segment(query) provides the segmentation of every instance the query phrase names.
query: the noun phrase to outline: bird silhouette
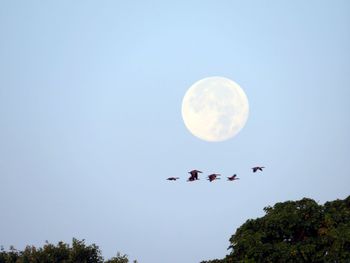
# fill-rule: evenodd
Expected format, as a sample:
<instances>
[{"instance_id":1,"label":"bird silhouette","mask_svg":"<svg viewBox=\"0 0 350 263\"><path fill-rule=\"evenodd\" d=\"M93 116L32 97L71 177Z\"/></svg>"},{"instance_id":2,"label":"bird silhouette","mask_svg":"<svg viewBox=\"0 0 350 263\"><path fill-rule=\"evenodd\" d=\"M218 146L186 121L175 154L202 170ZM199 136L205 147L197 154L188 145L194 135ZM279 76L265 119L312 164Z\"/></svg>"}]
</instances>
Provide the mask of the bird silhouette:
<instances>
[{"instance_id":1,"label":"bird silhouette","mask_svg":"<svg viewBox=\"0 0 350 263\"><path fill-rule=\"evenodd\" d=\"M167 180L172 181L177 181L175 180L179 179L179 177L171 177L167 178Z\"/></svg>"},{"instance_id":2,"label":"bird silhouette","mask_svg":"<svg viewBox=\"0 0 350 263\"><path fill-rule=\"evenodd\" d=\"M200 173L202 173L202 171L197 170L193 170L187 173L191 174L191 175L188 179L188 181L192 181L199 180L198 175Z\"/></svg>"},{"instance_id":3,"label":"bird silhouette","mask_svg":"<svg viewBox=\"0 0 350 263\"><path fill-rule=\"evenodd\" d=\"M255 166L257 167L253 167L252 169L254 173L258 171L259 169L259 171L263 171L263 168L266 168L261 166Z\"/></svg>"},{"instance_id":4,"label":"bird silhouette","mask_svg":"<svg viewBox=\"0 0 350 263\"><path fill-rule=\"evenodd\" d=\"M221 179L217 177L221 175L219 174L211 174L209 175L207 180L209 180L211 182L218 179Z\"/></svg>"},{"instance_id":5,"label":"bird silhouette","mask_svg":"<svg viewBox=\"0 0 350 263\"><path fill-rule=\"evenodd\" d=\"M227 177L228 179L228 181L232 181L240 179L241 178L238 178L236 174L232 175L231 177Z\"/></svg>"}]
</instances>

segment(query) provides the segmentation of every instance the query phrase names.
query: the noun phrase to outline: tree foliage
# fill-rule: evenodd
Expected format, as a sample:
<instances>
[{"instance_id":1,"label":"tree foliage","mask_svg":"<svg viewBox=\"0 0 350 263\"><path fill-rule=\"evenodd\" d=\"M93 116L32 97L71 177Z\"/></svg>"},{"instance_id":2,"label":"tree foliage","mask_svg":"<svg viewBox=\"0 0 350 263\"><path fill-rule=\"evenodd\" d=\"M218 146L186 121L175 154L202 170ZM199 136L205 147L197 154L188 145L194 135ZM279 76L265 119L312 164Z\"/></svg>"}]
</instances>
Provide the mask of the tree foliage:
<instances>
[{"instance_id":1,"label":"tree foliage","mask_svg":"<svg viewBox=\"0 0 350 263\"><path fill-rule=\"evenodd\" d=\"M218 259L201 262L214 263L247 262L350 262L350 196L343 200L336 200L320 205L312 199L307 198L297 201L289 201L281 203L277 203L272 207L268 207L264 208L265 216L260 218L247 220L242 226L237 229L235 234L230 239L230 245L231 253L223 259Z\"/></svg>"},{"instance_id":2,"label":"tree foliage","mask_svg":"<svg viewBox=\"0 0 350 263\"><path fill-rule=\"evenodd\" d=\"M94 244L90 245L86 245L84 240L80 240L73 238L71 246L63 242L60 242L56 245L47 242L43 247L37 248L33 246L28 246L22 251L17 250L13 247L10 247L9 251L5 251L2 247L0 253L0 263L105 263L128 263L129 261L127 255L122 255L118 252L116 257L106 261L103 260L99 247Z\"/></svg>"}]
</instances>

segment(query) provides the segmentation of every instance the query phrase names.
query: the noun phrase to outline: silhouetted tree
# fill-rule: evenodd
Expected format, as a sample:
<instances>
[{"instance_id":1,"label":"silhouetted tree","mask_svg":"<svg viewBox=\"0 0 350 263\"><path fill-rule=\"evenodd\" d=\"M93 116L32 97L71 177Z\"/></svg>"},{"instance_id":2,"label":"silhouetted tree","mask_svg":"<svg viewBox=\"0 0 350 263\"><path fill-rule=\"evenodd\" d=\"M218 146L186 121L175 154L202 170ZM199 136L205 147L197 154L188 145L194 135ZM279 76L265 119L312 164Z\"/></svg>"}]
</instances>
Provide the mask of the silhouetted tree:
<instances>
[{"instance_id":1,"label":"silhouetted tree","mask_svg":"<svg viewBox=\"0 0 350 263\"><path fill-rule=\"evenodd\" d=\"M118 252L116 257L114 257L106 261L105 263L128 263L129 261L127 255L122 255ZM134 263L136 262L137 263L135 260Z\"/></svg>"},{"instance_id":2,"label":"silhouetted tree","mask_svg":"<svg viewBox=\"0 0 350 263\"><path fill-rule=\"evenodd\" d=\"M2 246L1 248L0 257L0 263L13 263L17 262L17 261L19 257L19 253L12 245L7 253Z\"/></svg>"},{"instance_id":3,"label":"silhouetted tree","mask_svg":"<svg viewBox=\"0 0 350 263\"><path fill-rule=\"evenodd\" d=\"M90 245L86 245L84 240L80 240L73 238L71 247L63 242L59 242L57 245L50 244L47 240L43 247L39 248L32 246L28 246L22 251L16 250L12 245L8 251L5 251L3 247L1 247L0 254L0 263L103 263L104 261L98 246L94 244ZM129 261L127 255L122 255L118 252L116 257L106 261L106 263L128 263Z\"/></svg>"},{"instance_id":4,"label":"silhouetted tree","mask_svg":"<svg viewBox=\"0 0 350 263\"><path fill-rule=\"evenodd\" d=\"M221 260L217 259L209 261L203 261L202 263L258 262L350 262L350 196L343 200L337 200L325 203L323 206L317 204L314 200L306 198L298 201L289 201L281 203L277 203L272 207L268 207L264 208L265 216L252 220L247 220L236 232L230 239L230 244L229 249L232 249L231 253Z\"/></svg>"}]
</instances>

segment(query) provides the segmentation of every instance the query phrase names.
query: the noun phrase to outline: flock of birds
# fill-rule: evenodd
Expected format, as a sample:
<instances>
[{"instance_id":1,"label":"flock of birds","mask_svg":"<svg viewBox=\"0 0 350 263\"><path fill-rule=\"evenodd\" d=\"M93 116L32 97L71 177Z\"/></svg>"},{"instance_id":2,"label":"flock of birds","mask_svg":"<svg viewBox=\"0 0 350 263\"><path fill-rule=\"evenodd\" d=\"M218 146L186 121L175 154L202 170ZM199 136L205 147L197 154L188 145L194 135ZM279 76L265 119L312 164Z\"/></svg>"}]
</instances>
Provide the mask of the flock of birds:
<instances>
[{"instance_id":1,"label":"flock of birds","mask_svg":"<svg viewBox=\"0 0 350 263\"><path fill-rule=\"evenodd\" d=\"M187 173L191 174L187 181L191 182L194 181L199 180L198 176L200 175L198 174L203 172L201 171L197 170L193 170ZM217 177L222 175L214 173L209 175L208 174L207 180L209 180L211 182L221 178ZM263 171L263 168L266 168L262 166L255 166L257 167L252 167L253 174L254 173L258 171ZM239 179L236 174L226 178L229 181L234 181ZM175 181L179 179L179 177L170 177L166 179L170 181Z\"/></svg>"}]
</instances>

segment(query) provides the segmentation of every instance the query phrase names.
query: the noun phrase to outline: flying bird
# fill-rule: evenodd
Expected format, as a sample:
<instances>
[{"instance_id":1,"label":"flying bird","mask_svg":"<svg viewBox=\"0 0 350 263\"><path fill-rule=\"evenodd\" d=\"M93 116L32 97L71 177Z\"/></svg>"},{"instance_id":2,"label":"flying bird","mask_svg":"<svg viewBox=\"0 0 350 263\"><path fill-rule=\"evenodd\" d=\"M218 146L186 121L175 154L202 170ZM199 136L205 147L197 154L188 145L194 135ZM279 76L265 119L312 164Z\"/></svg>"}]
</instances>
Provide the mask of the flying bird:
<instances>
[{"instance_id":1,"label":"flying bird","mask_svg":"<svg viewBox=\"0 0 350 263\"><path fill-rule=\"evenodd\" d=\"M227 177L229 181L232 181L240 179L241 178L238 178L236 174L232 175L231 177Z\"/></svg>"},{"instance_id":2,"label":"flying bird","mask_svg":"<svg viewBox=\"0 0 350 263\"><path fill-rule=\"evenodd\" d=\"M266 167L258 166L257 167L253 167L252 169L254 173L258 171L259 169L259 171L263 171L264 170L262 169Z\"/></svg>"},{"instance_id":3,"label":"flying bird","mask_svg":"<svg viewBox=\"0 0 350 263\"><path fill-rule=\"evenodd\" d=\"M208 180L211 182L215 180L219 179L221 179L217 177L221 175L219 174L211 174L208 176Z\"/></svg>"},{"instance_id":4,"label":"flying bird","mask_svg":"<svg viewBox=\"0 0 350 263\"><path fill-rule=\"evenodd\" d=\"M198 179L193 178L195 177L190 176L187 181L191 182L196 180L200 180Z\"/></svg>"},{"instance_id":5,"label":"flying bird","mask_svg":"<svg viewBox=\"0 0 350 263\"><path fill-rule=\"evenodd\" d=\"M187 173L189 173L192 175L188 178L188 181L192 181L199 180L198 177L198 173L202 173L202 171L197 170L193 170Z\"/></svg>"},{"instance_id":6,"label":"flying bird","mask_svg":"<svg viewBox=\"0 0 350 263\"><path fill-rule=\"evenodd\" d=\"M167 180L172 181L177 181L175 180L179 179L179 177L171 177L167 178Z\"/></svg>"}]
</instances>

